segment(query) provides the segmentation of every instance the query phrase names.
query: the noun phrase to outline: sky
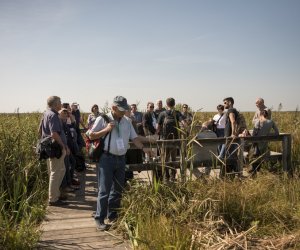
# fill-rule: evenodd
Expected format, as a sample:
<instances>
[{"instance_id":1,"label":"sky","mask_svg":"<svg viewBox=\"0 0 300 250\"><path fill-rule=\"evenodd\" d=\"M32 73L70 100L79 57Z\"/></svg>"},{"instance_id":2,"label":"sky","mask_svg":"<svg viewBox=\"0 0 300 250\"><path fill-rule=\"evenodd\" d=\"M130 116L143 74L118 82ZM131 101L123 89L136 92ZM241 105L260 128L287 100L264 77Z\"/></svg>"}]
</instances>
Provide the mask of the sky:
<instances>
[{"instance_id":1,"label":"sky","mask_svg":"<svg viewBox=\"0 0 300 250\"><path fill-rule=\"evenodd\" d=\"M216 111L216 107L225 97L232 96L235 101L235 107L241 111L256 111L255 102L258 97L263 97L267 106L277 110L281 103L283 111L295 111L300 103L300 0L253 0L249 1L231 0L60 0L0 0L0 112L41 112L46 109L48 97L52 95L60 96L63 102L78 102L82 112L89 112L92 105L111 105L113 98L118 95L126 97L129 103L139 103L139 109L145 109L147 102L174 97L177 103L187 103L193 110Z\"/></svg>"}]
</instances>

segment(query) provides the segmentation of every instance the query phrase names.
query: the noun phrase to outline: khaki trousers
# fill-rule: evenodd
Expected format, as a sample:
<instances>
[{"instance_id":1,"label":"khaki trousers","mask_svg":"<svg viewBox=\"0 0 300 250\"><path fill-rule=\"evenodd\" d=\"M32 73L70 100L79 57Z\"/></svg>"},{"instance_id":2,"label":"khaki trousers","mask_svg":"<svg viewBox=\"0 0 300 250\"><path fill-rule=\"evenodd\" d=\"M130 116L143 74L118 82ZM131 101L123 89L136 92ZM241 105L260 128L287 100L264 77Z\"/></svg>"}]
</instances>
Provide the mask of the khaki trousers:
<instances>
[{"instance_id":1,"label":"khaki trousers","mask_svg":"<svg viewBox=\"0 0 300 250\"><path fill-rule=\"evenodd\" d=\"M47 164L49 179L49 202L54 202L58 200L60 195L60 186L64 177L66 169L65 168L64 159L66 155L66 152L64 148L62 154L62 155L59 159L55 158L48 158L47 160Z\"/></svg>"}]
</instances>

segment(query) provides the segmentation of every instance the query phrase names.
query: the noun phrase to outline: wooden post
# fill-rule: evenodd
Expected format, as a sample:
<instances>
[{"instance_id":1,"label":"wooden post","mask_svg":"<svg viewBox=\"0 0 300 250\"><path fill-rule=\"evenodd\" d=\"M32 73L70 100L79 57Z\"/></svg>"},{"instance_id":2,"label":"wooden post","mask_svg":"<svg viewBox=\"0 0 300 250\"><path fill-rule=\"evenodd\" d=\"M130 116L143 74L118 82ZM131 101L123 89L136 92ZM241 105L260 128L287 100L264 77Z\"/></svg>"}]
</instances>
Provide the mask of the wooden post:
<instances>
[{"instance_id":1,"label":"wooden post","mask_svg":"<svg viewBox=\"0 0 300 250\"><path fill-rule=\"evenodd\" d=\"M186 168L187 164L186 160L187 152L187 142L186 140L182 140L180 144L180 175L182 182L185 182L186 178Z\"/></svg>"},{"instance_id":2,"label":"wooden post","mask_svg":"<svg viewBox=\"0 0 300 250\"><path fill-rule=\"evenodd\" d=\"M165 175L166 169L166 146L164 141L161 145L161 154L160 152L161 156L161 176L163 182L165 179L166 173Z\"/></svg>"},{"instance_id":3,"label":"wooden post","mask_svg":"<svg viewBox=\"0 0 300 250\"><path fill-rule=\"evenodd\" d=\"M282 160L283 170L289 174L293 175L292 174L291 157L291 135L289 134L285 134L282 141L282 146L283 150L282 155Z\"/></svg>"},{"instance_id":4,"label":"wooden post","mask_svg":"<svg viewBox=\"0 0 300 250\"><path fill-rule=\"evenodd\" d=\"M244 157L244 153L243 155L244 149L244 145L245 143L244 138L241 137L240 140L238 151L238 175L240 178L243 174Z\"/></svg>"}]
</instances>

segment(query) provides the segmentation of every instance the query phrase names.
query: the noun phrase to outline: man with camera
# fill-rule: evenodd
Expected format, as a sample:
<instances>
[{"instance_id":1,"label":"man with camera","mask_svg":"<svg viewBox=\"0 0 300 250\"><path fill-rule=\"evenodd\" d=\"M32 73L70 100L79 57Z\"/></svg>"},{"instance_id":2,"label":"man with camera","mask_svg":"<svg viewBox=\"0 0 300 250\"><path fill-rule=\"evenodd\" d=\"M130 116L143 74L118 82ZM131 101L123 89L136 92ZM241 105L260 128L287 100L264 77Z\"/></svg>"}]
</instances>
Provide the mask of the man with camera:
<instances>
[{"instance_id":1,"label":"man with camera","mask_svg":"<svg viewBox=\"0 0 300 250\"><path fill-rule=\"evenodd\" d=\"M49 178L49 206L57 206L68 205L64 201L60 199L60 186L64 177L65 171L64 157L69 154L69 150L66 144L65 138L63 138L64 134L61 122L58 115L58 112L61 108L61 101L60 97L56 96L50 96L47 100L48 109L44 112L42 122L41 120L40 129L42 138L48 137L50 136L55 142L59 144L62 150L62 154L59 158L55 157L50 157L47 159L47 163Z\"/></svg>"}]
</instances>

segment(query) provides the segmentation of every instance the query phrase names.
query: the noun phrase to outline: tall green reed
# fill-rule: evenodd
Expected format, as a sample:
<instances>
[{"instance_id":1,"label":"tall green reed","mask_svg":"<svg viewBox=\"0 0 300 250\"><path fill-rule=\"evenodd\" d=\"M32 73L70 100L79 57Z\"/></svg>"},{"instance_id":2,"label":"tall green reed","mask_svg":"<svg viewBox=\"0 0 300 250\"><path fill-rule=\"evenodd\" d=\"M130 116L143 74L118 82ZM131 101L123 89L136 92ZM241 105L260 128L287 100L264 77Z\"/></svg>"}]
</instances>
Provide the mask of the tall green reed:
<instances>
[{"instance_id":1,"label":"tall green reed","mask_svg":"<svg viewBox=\"0 0 300 250\"><path fill-rule=\"evenodd\" d=\"M33 149L37 140L37 130L40 117L40 114L16 114L6 115L0 115L0 172L0 193L2 194L0 198L0 229L2 232L0 235L0 245L8 249L24 249L32 247L38 238L39 234L36 228L37 223L43 218L45 208L43 204L47 194L47 177L45 164L38 161Z\"/></svg>"}]
</instances>

